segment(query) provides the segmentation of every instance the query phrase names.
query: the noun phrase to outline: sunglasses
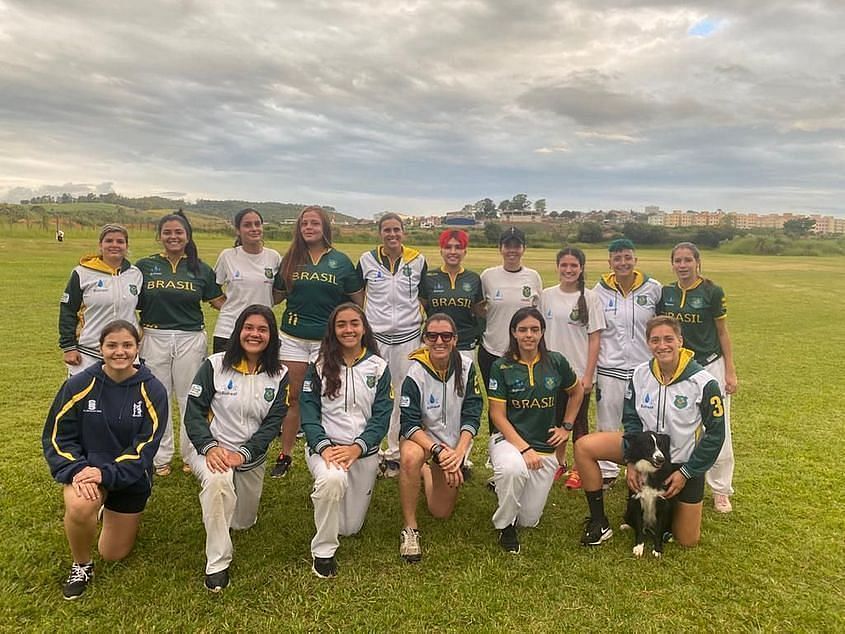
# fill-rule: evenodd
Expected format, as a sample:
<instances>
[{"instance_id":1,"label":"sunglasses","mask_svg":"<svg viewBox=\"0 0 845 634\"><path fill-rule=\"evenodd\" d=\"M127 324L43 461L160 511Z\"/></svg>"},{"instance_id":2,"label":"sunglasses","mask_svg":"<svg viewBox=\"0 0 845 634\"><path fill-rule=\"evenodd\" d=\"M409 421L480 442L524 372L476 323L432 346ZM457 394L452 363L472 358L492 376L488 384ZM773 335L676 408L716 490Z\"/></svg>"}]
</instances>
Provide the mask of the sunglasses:
<instances>
[{"instance_id":1,"label":"sunglasses","mask_svg":"<svg viewBox=\"0 0 845 634\"><path fill-rule=\"evenodd\" d=\"M430 343L435 343L439 337L445 344L451 342L455 336L455 334L451 332L424 332L423 335L424 340Z\"/></svg>"}]
</instances>

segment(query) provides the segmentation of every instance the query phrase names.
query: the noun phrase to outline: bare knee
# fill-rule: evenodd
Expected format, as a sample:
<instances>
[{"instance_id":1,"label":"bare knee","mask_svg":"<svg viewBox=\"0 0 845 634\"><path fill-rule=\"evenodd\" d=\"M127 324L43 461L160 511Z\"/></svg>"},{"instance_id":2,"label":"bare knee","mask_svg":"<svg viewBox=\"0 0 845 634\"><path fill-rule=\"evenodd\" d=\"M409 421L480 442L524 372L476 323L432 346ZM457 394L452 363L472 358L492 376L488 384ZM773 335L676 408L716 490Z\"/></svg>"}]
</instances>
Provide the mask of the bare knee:
<instances>
[{"instance_id":1,"label":"bare knee","mask_svg":"<svg viewBox=\"0 0 845 634\"><path fill-rule=\"evenodd\" d=\"M400 444L400 470L408 474L420 473L419 472L425 460L425 451L415 442L408 440L403 440Z\"/></svg>"},{"instance_id":2,"label":"bare knee","mask_svg":"<svg viewBox=\"0 0 845 634\"><path fill-rule=\"evenodd\" d=\"M70 522L76 524L87 524L92 522L96 522L99 509L103 501L95 501L87 500L73 496L67 496L65 500L65 513L64 517L66 522Z\"/></svg>"}]
</instances>

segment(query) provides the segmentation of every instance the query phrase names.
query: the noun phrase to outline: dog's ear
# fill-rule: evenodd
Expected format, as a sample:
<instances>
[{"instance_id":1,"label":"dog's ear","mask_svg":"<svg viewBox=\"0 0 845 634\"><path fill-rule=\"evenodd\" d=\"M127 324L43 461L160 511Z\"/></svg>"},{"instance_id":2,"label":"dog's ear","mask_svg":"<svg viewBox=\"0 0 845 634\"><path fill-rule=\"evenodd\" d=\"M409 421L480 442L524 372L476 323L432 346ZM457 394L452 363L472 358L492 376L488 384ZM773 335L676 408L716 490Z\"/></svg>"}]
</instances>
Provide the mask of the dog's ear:
<instances>
[{"instance_id":1,"label":"dog's ear","mask_svg":"<svg viewBox=\"0 0 845 634\"><path fill-rule=\"evenodd\" d=\"M631 454L631 450L633 445L634 445L639 434L636 432L625 432L622 437L623 443L623 460L627 463L632 461Z\"/></svg>"}]
</instances>

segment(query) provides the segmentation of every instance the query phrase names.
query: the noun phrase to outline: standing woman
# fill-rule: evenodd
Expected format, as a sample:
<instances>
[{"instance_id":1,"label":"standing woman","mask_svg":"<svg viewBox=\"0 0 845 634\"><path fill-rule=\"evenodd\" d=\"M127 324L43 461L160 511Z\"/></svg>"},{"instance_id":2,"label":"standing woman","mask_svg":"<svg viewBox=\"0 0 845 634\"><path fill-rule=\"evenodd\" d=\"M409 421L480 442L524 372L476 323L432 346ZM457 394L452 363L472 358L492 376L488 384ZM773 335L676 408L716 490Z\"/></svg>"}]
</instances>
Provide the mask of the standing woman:
<instances>
[{"instance_id":1,"label":"standing woman","mask_svg":"<svg viewBox=\"0 0 845 634\"><path fill-rule=\"evenodd\" d=\"M404 523L400 538L400 555L405 561L416 562L422 558L416 515L421 479L429 512L436 518L448 518L454 510L459 490L464 481L463 467L478 429L483 403L472 358L457 350L457 329L453 319L444 313L435 313L426 320L423 329L424 346L411 355L411 367L403 382L401 398L400 486L400 500Z\"/></svg>"},{"instance_id":2,"label":"standing woman","mask_svg":"<svg viewBox=\"0 0 845 634\"><path fill-rule=\"evenodd\" d=\"M378 228L382 241L382 245L361 255L358 265L358 269L364 282L366 294L365 311L379 345L382 356L387 362L395 382L394 389L401 389L401 381L407 374L410 364L409 356L418 346L422 321L421 287L427 272L427 266L424 256L418 251L403 245L404 227L402 220L397 214L389 213L380 218ZM399 405L397 401L394 406L387 435L387 450L382 453L382 467L386 478L399 476Z\"/></svg>"},{"instance_id":3,"label":"standing woman","mask_svg":"<svg viewBox=\"0 0 845 634\"><path fill-rule=\"evenodd\" d=\"M665 498L677 497L672 524L673 539L682 546L696 546L700 537L705 472L711 467L720 451L724 437L724 408L718 382L694 360L692 352L683 348L684 342L679 323L669 316L656 316L646 325L646 335L652 358L635 368L625 399L623 421L625 432L651 431L670 435L672 473L665 481ZM575 446L575 453L590 514L581 539L582 546L598 546L613 536L604 508L600 460L610 460L621 465L626 460L625 437L621 431L590 434ZM627 485L632 496L641 490L640 473L632 465L627 470ZM656 408L655 403L664 403Z\"/></svg>"},{"instance_id":4,"label":"standing woman","mask_svg":"<svg viewBox=\"0 0 845 634\"><path fill-rule=\"evenodd\" d=\"M267 449L278 433L287 408L288 386L286 369L279 360L279 338L275 316L270 308L256 304L247 307L238 317L225 352L215 353L203 362L190 388L185 419L187 433L196 450L190 466L202 486L199 496L206 533L206 550L205 587L211 592L218 592L228 587L233 548L229 530L246 530L256 523L259 503L262 493Z\"/></svg>"},{"instance_id":5,"label":"standing woman","mask_svg":"<svg viewBox=\"0 0 845 634\"><path fill-rule=\"evenodd\" d=\"M540 302L540 309L545 318L547 327L545 339L548 349L562 354L580 379L585 395L577 414L572 435L573 445L588 432L589 395L592 391L595 380L601 333L605 327L604 312L595 292L585 288L585 269L586 257L583 251L574 247L566 247L557 253L557 266L560 283L544 290ZM566 471L566 443L562 443L556 450L559 466L554 479L561 477ZM565 483L568 489L579 489L581 485L577 469L573 466ZM556 419L560 420L565 410L568 398L564 390L558 395Z\"/></svg>"},{"instance_id":6,"label":"standing woman","mask_svg":"<svg viewBox=\"0 0 845 634\"><path fill-rule=\"evenodd\" d=\"M526 241L524 232L514 227L509 227L500 235L499 248L502 259L502 265L489 268L482 272L481 278L486 316L486 325L478 351L478 362L485 386L489 383L490 369L494 361L505 354L509 346L509 333L508 326L513 315L521 308L538 306L543 287L542 279L537 271L523 266L522 259L525 252Z\"/></svg>"},{"instance_id":7,"label":"standing woman","mask_svg":"<svg viewBox=\"0 0 845 634\"><path fill-rule=\"evenodd\" d=\"M723 393L725 432L725 440L718 457L706 476L706 481L714 493L714 507L717 512L728 513L732 511L730 497L733 493L732 481L735 462L730 427L730 415L731 395L737 391L737 378L730 336L727 327L727 311L725 295L723 289L701 275L701 258L699 249L692 242L680 242L671 251L671 264L678 281L663 287L658 313L673 317L680 322L685 347L694 352L695 360L716 378Z\"/></svg>"},{"instance_id":8,"label":"standing woman","mask_svg":"<svg viewBox=\"0 0 845 634\"><path fill-rule=\"evenodd\" d=\"M363 284L350 258L332 247L332 235L330 217L320 206L310 206L303 209L297 220L291 245L284 257L276 281L276 288L287 300L281 323L281 358L289 370L290 404L281 430L281 450L270 476L276 478L285 477L292 463L292 452L300 427L299 396L308 364L316 360L321 341L325 335L329 316L338 305L349 300L360 305L363 300Z\"/></svg>"},{"instance_id":9,"label":"standing woman","mask_svg":"<svg viewBox=\"0 0 845 634\"><path fill-rule=\"evenodd\" d=\"M133 323L116 319L101 329L98 348L104 360L70 377L58 392L46 420L42 436L44 454L54 479L63 485L65 510L64 525L73 560L71 571L63 587L64 598L72 600L82 595L93 577L94 566L90 553L96 538L99 510L104 507L98 549L104 560L120 560L128 555L135 543L143 510L151 493L153 462L168 415L168 397L163 386L144 365L135 366L139 344L139 334Z\"/></svg>"},{"instance_id":10,"label":"standing woman","mask_svg":"<svg viewBox=\"0 0 845 634\"><path fill-rule=\"evenodd\" d=\"M457 330L457 349L461 351L471 351L476 348L478 336L478 317L483 314L483 296L480 277L477 273L464 269L462 263L466 256L469 237L464 230L445 230L439 236L440 252L444 264L436 270L429 269L423 280L423 298L428 313L440 313L448 315L453 321Z\"/></svg>"},{"instance_id":11,"label":"standing woman","mask_svg":"<svg viewBox=\"0 0 845 634\"><path fill-rule=\"evenodd\" d=\"M217 283L225 289L226 301L221 309L215 326L213 338L213 349L215 353L225 351L230 336L237 318L247 306L258 304L270 307L274 304L273 292L274 280L280 267L281 257L278 252L264 246L263 231L263 219L259 212L251 208L246 208L236 213L233 223L237 235L234 247L221 251L214 269Z\"/></svg>"},{"instance_id":12,"label":"standing woman","mask_svg":"<svg viewBox=\"0 0 845 634\"><path fill-rule=\"evenodd\" d=\"M492 425L490 430L489 453L493 468L498 507L492 519L495 528L499 530L499 543L505 551L516 554L521 551L516 526L533 527L539 524L557 466L555 448L568 440L583 397L583 387L567 361L560 353L547 351L544 340L545 320L536 308L527 307L517 310L509 324L509 348L506 355L492 363L488 388L488 398ZM556 399L561 388L567 392L568 399L562 418L556 418Z\"/></svg>"},{"instance_id":13,"label":"standing woman","mask_svg":"<svg viewBox=\"0 0 845 634\"><path fill-rule=\"evenodd\" d=\"M170 397L175 397L179 406L181 426L180 437L180 449L184 470L188 471L193 452L184 429L185 408L191 381L207 355L207 341L201 304L205 300L218 309L223 305L225 298L210 267L199 259L190 224L181 210L175 214L166 215L158 221L157 236L163 247L163 252L139 260L136 264L143 274L144 282L139 303L141 325L144 329L141 354L150 370L164 385ZM165 477L171 473L171 462L174 451L173 420L168 418L160 448L155 458L156 474Z\"/></svg>"},{"instance_id":14,"label":"standing woman","mask_svg":"<svg viewBox=\"0 0 845 634\"><path fill-rule=\"evenodd\" d=\"M598 360L596 391L597 431L618 431L621 427L623 407L626 389L635 367L651 358L645 335L645 325L656 313L656 308L661 295L661 283L636 269L637 259L633 242L624 237L611 242L608 247L611 272L604 275L593 289L599 297L604 313L607 328L602 331ZM618 465L611 461L602 461L601 466L604 487L610 487L618 475Z\"/></svg>"},{"instance_id":15,"label":"standing woman","mask_svg":"<svg viewBox=\"0 0 845 634\"><path fill-rule=\"evenodd\" d=\"M83 257L73 271L61 299L59 314L59 345L62 350L69 377L82 371L86 368L102 361L99 346L99 339L102 329L107 323L119 319L125 320L137 327L135 312L143 281L141 272L126 259L129 242L128 230L124 227L116 224L106 224L100 231L98 254Z\"/></svg>"},{"instance_id":16,"label":"standing woman","mask_svg":"<svg viewBox=\"0 0 845 634\"><path fill-rule=\"evenodd\" d=\"M312 571L321 578L335 577L337 573L335 554L339 546L339 536L356 534L364 524L378 470L378 448L387 430L393 405L390 375L386 362L378 356L377 343L363 310L354 303L346 303L337 307L330 316L327 330L316 362L310 363L303 386L301 406L302 426L307 440L306 461L315 483L310 497L313 502L316 533L311 543Z\"/></svg>"}]
</instances>

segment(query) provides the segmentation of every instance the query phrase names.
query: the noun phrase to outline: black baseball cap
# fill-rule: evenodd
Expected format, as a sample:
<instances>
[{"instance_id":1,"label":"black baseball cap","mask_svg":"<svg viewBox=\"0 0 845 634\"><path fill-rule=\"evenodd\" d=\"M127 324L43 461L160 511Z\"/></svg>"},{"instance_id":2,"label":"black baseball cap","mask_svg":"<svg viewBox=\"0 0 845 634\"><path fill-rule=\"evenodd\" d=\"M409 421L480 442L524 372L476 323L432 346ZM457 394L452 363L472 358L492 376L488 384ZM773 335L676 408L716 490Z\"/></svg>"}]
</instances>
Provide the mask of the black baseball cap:
<instances>
[{"instance_id":1,"label":"black baseball cap","mask_svg":"<svg viewBox=\"0 0 845 634\"><path fill-rule=\"evenodd\" d=\"M500 246L506 242L511 241L517 241L524 246L526 245L526 240L525 233L521 230L515 227L509 227L502 232L499 239L499 244Z\"/></svg>"}]
</instances>

